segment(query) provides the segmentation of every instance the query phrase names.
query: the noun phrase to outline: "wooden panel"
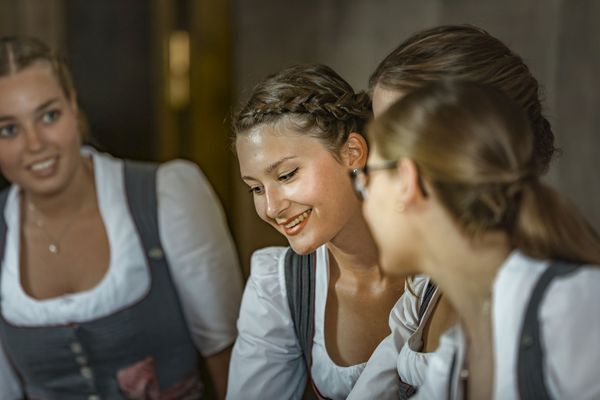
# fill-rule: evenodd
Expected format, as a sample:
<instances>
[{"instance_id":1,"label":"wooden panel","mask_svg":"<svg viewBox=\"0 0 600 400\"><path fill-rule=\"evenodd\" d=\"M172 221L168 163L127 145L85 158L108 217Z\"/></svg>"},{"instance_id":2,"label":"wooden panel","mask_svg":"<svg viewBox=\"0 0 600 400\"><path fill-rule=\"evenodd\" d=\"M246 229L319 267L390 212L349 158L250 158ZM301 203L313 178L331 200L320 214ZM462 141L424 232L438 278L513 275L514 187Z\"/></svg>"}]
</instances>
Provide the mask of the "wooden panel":
<instances>
[{"instance_id":1,"label":"wooden panel","mask_svg":"<svg viewBox=\"0 0 600 400\"><path fill-rule=\"evenodd\" d=\"M191 97L189 143L189 157L199 164L213 185L225 208L231 209L231 169L233 157L229 146L229 117L231 106L231 68L230 13L229 2L225 0L199 0L191 2L191 71Z\"/></svg>"}]
</instances>

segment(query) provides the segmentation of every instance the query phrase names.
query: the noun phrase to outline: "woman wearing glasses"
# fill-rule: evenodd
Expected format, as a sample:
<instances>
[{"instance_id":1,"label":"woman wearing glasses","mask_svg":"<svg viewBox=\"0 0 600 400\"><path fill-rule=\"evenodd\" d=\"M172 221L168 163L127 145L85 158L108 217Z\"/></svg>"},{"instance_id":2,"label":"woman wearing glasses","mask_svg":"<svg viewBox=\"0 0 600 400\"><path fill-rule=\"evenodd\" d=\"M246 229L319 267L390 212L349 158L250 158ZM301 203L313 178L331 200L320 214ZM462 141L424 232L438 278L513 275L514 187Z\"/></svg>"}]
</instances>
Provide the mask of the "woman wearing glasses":
<instances>
[{"instance_id":1,"label":"woman wearing glasses","mask_svg":"<svg viewBox=\"0 0 600 400\"><path fill-rule=\"evenodd\" d=\"M423 398L507 398L599 398L600 392L596 368L600 361L597 340L600 333L600 317L596 309L600 299L600 240L582 217L559 195L539 180L534 132L524 110L497 89L472 83L438 82L412 92L388 109L369 129L371 149L366 175L355 181L358 193L367 194L363 204L364 213L381 252L381 266L388 274L405 273L398 265L411 265L414 273L426 273L439 285L460 317L460 326L449 331L441 340L449 344L441 355L437 353L431 358L424 385L416 395ZM439 368L448 366L444 358L453 360L448 373ZM440 385L439 373L451 380Z\"/></svg>"},{"instance_id":2,"label":"woman wearing glasses","mask_svg":"<svg viewBox=\"0 0 600 400\"><path fill-rule=\"evenodd\" d=\"M534 166L533 173L542 175L547 170L554 151L554 136L549 123L542 114L538 83L520 57L500 41L480 28L466 25L453 26L441 26L419 32L405 40L382 61L370 78L369 83L375 117L379 116L395 101L419 87L435 80L453 78L489 84L503 91L524 109L532 127L534 136ZM409 281L409 287L390 315L391 336L384 341L375 353L357 384L351 398L359 399L372 392L372 382L386 382L377 394L381 398L396 398L399 389L402 398L408 398L424 381L428 360L432 352L438 348L440 336L456 322L456 314L448 300L428 277L417 276Z\"/></svg>"},{"instance_id":3,"label":"woman wearing glasses","mask_svg":"<svg viewBox=\"0 0 600 400\"><path fill-rule=\"evenodd\" d=\"M303 338L297 335L288 303L289 288L286 284L286 248L269 248L257 251L252 258L251 274L245 290L238 325L239 336L234 347L230 369L228 395L229 399L299 399L304 392L307 378L311 377L318 394L331 399L345 399L374 349L389 333L388 314L402 293L404 278L384 278L377 263L377 253L349 179L347 170L364 166L367 158L367 145L363 133L364 124L371 114L370 100L365 93L355 93L350 85L328 67L321 65L302 65L288 68L268 78L257 86L234 120L235 142L242 178L250 189L258 215L288 239L292 249L298 254L314 254L315 291L313 309L307 312L314 321L314 330L308 333L308 344L302 352ZM309 287L302 287L303 296L310 297Z\"/></svg>"}]
</instances>

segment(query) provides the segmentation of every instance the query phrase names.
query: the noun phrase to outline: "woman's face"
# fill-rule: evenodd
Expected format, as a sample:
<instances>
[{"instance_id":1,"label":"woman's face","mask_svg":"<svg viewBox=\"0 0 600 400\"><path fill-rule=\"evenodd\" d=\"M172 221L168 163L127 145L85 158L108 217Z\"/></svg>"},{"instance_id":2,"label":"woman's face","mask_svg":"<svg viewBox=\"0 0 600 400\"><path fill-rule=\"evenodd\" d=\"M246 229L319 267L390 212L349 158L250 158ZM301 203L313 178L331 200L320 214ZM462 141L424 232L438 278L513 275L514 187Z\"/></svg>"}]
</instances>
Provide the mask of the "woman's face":
<instances>
[{"instance_id":1,"label":"woman's face","mask_svg":"<svg viewBox=\"0 0 600 400\"><path fill-rule=\"evenodd\" d=\"M369 173L366 197L363 201L363 213L379 250L380 264L383 270L390 275L405 276L415 273L414 262L414 250L416 238L411 231L411 225L410 220L407 216L408 210L404 209L403 203L399 200L398 192L400 188L400 179L402 179L397 171L393 169L375 170L377 166L387 161L380 156L376 149L371 148L367 165L373 168Z\"/></svg>"},{"instance_id":2,"label":"woman's face","mask_svg":"<svg viewBox=\"0 0 600 400\"><path fill-rule=\"evenodd\" d=\"M361 214L358 200L353 192L348 174L348 168L343 161L339 161L318 139L286 128L284 122L276 124L265 124L257 126L245 134L238 136L236 146L242 178L252 193L257 214L287 238L293 249L300 254L305 254L334 239L353 217Z\"/></svg>"},{"instance_id":3,"label":"woman's face","mask_svg":"<svg viewBox=\"0 0 600 400\"><path fill-rule=\"evenodd\" d=\"M78 127L76 103L67 99L48 62L40 61L18 72L0 78L0 169L8 180L20 186L24 191L38 195L50 195L61 191L70 183L80 159L79 150L81 143Z\"/></svg>"}]
</instances>

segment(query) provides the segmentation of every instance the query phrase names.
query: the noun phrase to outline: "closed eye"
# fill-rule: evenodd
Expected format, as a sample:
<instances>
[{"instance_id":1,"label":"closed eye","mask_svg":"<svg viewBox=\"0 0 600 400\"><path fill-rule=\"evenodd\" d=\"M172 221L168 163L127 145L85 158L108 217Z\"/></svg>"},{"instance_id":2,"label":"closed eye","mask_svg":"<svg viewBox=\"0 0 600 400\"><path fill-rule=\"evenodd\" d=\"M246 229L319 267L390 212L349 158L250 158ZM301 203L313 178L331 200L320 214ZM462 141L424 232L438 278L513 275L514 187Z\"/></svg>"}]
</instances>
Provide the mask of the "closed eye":
<instances>
[{"instance_id":1,"label":"closed eye","mask_svg":"<svg viewBox=\"0 0 600 400\"><path fill-rule=\"evenodd\" d=\"M278 177L278 180L282 182L286 182L293 178L295 176L299 169L299 167L298 167L287 173L283 174Z\"/></svg>"}]
</instances>

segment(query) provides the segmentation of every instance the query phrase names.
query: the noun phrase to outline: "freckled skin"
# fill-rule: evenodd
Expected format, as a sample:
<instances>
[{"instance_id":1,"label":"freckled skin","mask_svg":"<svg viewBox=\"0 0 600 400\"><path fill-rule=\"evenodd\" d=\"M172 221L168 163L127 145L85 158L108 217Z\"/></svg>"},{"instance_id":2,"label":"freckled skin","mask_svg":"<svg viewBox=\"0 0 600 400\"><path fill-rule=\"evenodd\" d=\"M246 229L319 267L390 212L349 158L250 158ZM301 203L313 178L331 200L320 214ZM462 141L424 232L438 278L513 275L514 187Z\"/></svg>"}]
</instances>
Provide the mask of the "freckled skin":
<instances>
[{"instance_id":1,"label":"freckled skin","mask_svg":"<svg viewBox=\"0 0 600 400\"><path fill-rule=\"evenodd\" d=\"M256 127L245 134L239 136L236 143L241 175L250 188L254 188L253 197L257 214L287 238L294 250L300 253L308 253L325 243L335 240L339 233L354 219L361 218L360 204L353 192L348 174L348 167L341 162L317 139L283 127L264 124ZM301 232L291 236L286 234L282 224L310 209L312 210ZM268 171L268 167L284 159L274 170Z\"/></svg>"}]
</instances>

